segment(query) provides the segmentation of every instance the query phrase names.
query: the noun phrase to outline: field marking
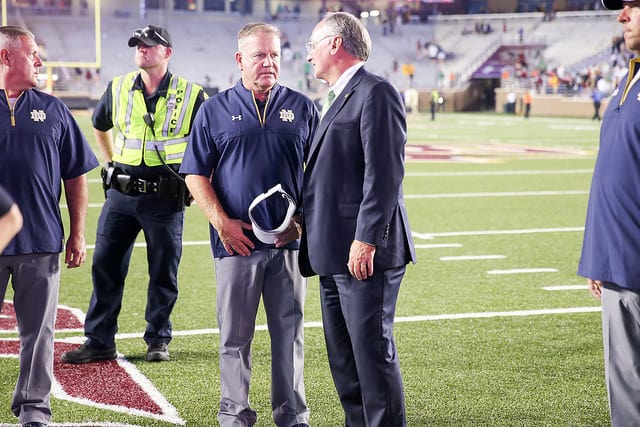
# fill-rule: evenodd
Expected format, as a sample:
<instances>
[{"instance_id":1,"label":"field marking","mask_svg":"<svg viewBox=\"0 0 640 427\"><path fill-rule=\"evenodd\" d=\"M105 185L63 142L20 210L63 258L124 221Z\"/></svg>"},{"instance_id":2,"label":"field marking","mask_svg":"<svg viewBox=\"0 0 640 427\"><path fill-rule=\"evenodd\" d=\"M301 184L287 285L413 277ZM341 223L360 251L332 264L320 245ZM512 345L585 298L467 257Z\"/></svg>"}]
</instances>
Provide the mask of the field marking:
<instances>
[{"instance_id":1,"label":"field marking","mask_svg":"<svg viewBox=\"0 0 640 427\"><path fill-rule=\"evenodd\" d=\"M466 172L409 172L405 173L405 177L457 177L480 176L502 176L525 175L553 175L576 174L591 174L594 169L567 169L563 170L527 170L517 171L513 170L499 171L488 171Z\"/></svg>"},{"instance_id":2,"label":"field marking","mask_svg":"<svg viewBox=\"0 0 640 427\"><path fill-rule=\"evenodd\" d=\"M584 227L562 227L558 228L544 228L524 229L502 230L488 230L466 231L451 232L429 233L412 232L412 236L417 239L430 240L436 237L449 237L468 236L491 235L501 235L524 234L547 233L578 232L584 231Z\"/></svg>"},{"instance_id":3,"label":"field marking","mask_svg":"<svg viewBox=\"0 0 640 427\"><path fill-rule=\"evenodd\" d=\"M451 193L429 194L408 194L404 195L404 199L432 199L455 198L475 198L498 197L519 197L542 196L556 196L579 195L585 195L589 194L589 190L570 190L560 191L545 190L541 191L509 192L487 192L465 193Z\"/></svg>"},{"instance_id":4,"label":"field marking","mask_svg":"<svg viewBox=\"0 0 640 427\"><path fill-rule=\"evenodd\" d=\"M439 258L442 261L456 261L477 260L483 260L500 259L504 259L507 257L504 255L468 255L466 256L443 256Z\"/></svg>"},{"instance_id":5,"label":"field marking","mask_svg":"<svg viewBox=\"0 0 640 427\"><path fill-rule=\"evenodd\" d=\"M518 269L494 270L488 270L486 274L495 275L523 274L539 273L548 272L558 272L558 269L552 268L520 268Z\"/></svg>"},{"instance_id":6,"label":"field marking","mask_svg":"<svg viewBox=\"0 0 640 427\"><path fill-rule=\"evenodd\" d=\"M463 246L462 244L456 243L453 243L449 244L414 244L415 248L418 249L427 249L446 248L459 248Z\"/></svg>"},{"instance_id":7,"label":"field marking","mask_svg":"<svg viewBox=\"0 0 640 427\"><path fill-rule=\"evenodd\" d=\"M451 232L429 233L423 233L412 231L412 236L416 239L427 240L431 240L437 237L449 237L468 236L491 235L520 234L549 233L574 232L580 232L584 231L584 227L565 227L561 228L548 228L526 229L502 230L487 230L467 231ZM416 244L415 249L447 248L455 248L462 247L462 244L454 243L446 244ZM206 246L210 244L209 240L201 240L197 241L183 241L183 246ZM135 242L134 247L142 248L146 247L146 242ZM87 244L86 249L95 249L95 244Z\"/></svg>"},{"instance_id":8,"label":"field marking","mask_svg":"<svg viewBox=\"0 0 640 427\"><path fill-rule=\"evenodd\" d=\"M550 291L555 291L576 290L588 290L588 286L586 285L557 285L553 286L546 286L542 288L543 290Z\"/></svg>"},{"instance_id":9,"label":"field marking","mask_svg":"<svg viewBox=\"0 0 640 427\"><path fill-rule=\"evenodd\" d=\"M432 315L404 316L395 318L395 323L403 323L433 321L484 318L517 317L544 315L570 314L596 312L601 311L601 306L595 306L591 307L576 307L549 309L538 309L495 312L479 312L459 313ZM219 334L219 328L209 328L191 330L173 331L173 336L183 336L215 335ZM57 341L81 344L87 339L83 336L58 338ZM143 337L143 333L120 333L116 335L116 339L135 339ZM304 322L304 328L323 328L322 321ZM268 331L267 325L256 325L255 331Z\"/></svg>"}]
</instances>

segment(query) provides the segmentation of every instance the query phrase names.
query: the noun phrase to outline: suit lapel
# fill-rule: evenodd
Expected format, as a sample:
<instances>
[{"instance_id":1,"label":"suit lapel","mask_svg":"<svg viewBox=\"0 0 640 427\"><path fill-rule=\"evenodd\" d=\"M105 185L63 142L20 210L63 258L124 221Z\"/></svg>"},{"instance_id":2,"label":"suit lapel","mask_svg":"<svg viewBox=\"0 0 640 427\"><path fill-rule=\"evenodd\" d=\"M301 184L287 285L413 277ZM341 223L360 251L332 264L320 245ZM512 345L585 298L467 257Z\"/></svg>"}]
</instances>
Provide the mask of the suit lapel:
<instances>
[{"instance_id":1,"label":"suit lapel","mask_svg":"<svg viewBox=\"0 0 640 427\"><path fill-rule=\"evenodd\" d=\"M311 161L311 160L317 153L324 139L324 136L329 126L341 110L345 107L359 83L367 73L362 66L349 81L344 89L336 99L321 120L316 131L312 142L307 160L307 166Z\"/></svg>"}]
</instances>

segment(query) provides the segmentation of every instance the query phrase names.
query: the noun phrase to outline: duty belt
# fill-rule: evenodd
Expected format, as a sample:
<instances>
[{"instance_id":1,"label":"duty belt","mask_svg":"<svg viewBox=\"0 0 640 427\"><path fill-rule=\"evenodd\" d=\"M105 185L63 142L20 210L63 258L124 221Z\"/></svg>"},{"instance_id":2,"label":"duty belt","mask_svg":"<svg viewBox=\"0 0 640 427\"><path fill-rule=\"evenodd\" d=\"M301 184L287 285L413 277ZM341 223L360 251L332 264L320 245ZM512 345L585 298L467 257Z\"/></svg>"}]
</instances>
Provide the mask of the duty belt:
<instances>
[{"instance_id":1,"label":"duty belt","mask_svg":"<svg viewBox=\"0 0 640 427\"><path fill-rule=\"evenodd\" d=\"M142 194L155 194L159 196L171 198L178 196L180 184L177 178L161 176L156 179L143 179L120 173L112 183L112 188L129 195Z\"/></svg>"}]
</instances>

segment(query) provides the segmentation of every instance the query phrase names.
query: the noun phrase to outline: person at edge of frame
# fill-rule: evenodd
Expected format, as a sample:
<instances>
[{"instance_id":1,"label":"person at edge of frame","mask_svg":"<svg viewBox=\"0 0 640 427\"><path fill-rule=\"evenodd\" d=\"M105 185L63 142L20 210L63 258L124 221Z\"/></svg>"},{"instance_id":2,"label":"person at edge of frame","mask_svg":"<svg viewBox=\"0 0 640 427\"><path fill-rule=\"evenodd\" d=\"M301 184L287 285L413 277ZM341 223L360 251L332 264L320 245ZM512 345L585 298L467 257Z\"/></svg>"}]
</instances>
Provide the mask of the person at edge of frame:
<instances>
[{"instance_id":1,"label":"person at edge of frame","mask_svg":"<svg viewBox=\"0 0 640 427\"><path fill-rule=\"evenodd\" d=\"M64 251L64 262L69 269L79 268L86 260L85 223L88 206L88 184L86 174L100 164L68 108L60 99L37 89L39 69L42 65L34 34L25 28L16 26L0 26L0 145L2 152L0 159L0 183L14 199L24 218L23 227L0 254L0 306L4 298L10 278L13 290L13 305L17 321L20 345L19 352L19 372L11 403L11 409L23 427L40 427L48 425L52 416L50 396L54 379L54 335L60 280L60 253ZM66 241L60 206L60 199L63 188L69 215L69 229Z\"/></svg>"},{"instance_id":2,"label":"person at edge of frame","mask_svg":"<svg viewBox=\"0 0 640 427\"><path fill-rule=\"evenodd\" d=\"M640 131L638 127L638 116L640 109L637 96L640 59L640 1L602 0L603 7L610 10L619 10L617 21L623 26L625 46L637 56L629 61L629 72L620 79L609 100L600 128L600 143L592 178L586 215L582 248L577 274L586 278L590 294L601 301L601 318L604 359L604 372L610 417L611 427L629 427L640 426L640 321L640 250L638 242L640 235L640 206L638 202L638 189L640 185L640 166L638 162Z\"/></svg>"}]
</instances>

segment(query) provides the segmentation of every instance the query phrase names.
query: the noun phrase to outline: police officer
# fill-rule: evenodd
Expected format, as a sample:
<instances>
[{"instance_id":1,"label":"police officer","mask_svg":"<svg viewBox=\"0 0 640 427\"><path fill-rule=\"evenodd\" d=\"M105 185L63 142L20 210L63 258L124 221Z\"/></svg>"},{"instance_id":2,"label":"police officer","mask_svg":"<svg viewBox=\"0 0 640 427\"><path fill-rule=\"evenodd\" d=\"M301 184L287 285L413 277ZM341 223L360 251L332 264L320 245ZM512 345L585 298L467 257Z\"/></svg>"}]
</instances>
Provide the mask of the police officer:
<instances>
[{"instance_id":1,"label":"police officer","mask_svg":"<svg viewBox=\"0 0 640 427\"><path fill-rule=\"evenodd\" d=\"M177 172L182 160L194 115L206 97L203 88L167 71L173 49L171 38L166 29L150 25L134 32L127 44L135 49L135 61L140 70L112 79L97 105L92 117L95 134L102 157L107 163L102 174L106 200L99 219L92 269L93 290L85 322L86 341L81 346L62 355L62 360L68 363L87 363L116 357L115 336L127 272L134 243L140 231L144 232L150 274L145 319L147 323L144 339L148 346L146 361L169 361L168 345L172 337L170 315L178 295L177 275L181 252L186 187L183 179Z\"/></svg>"}]
</instances>

